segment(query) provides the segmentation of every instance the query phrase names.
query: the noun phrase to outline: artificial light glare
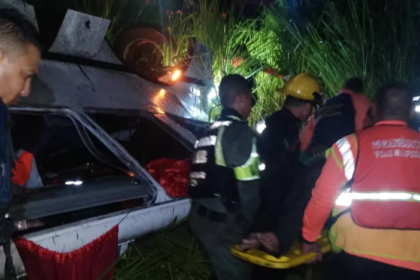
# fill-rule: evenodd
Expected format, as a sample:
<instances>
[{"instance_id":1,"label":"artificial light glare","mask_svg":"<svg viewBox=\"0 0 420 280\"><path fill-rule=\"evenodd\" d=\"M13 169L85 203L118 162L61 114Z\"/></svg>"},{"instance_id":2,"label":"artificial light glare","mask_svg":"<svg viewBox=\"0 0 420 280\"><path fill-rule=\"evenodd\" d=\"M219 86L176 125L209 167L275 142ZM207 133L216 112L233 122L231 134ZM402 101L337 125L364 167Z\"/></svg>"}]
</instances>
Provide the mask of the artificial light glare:
<instances>
[{"instance_id":1,"label":"artificial light glare","mask_svg":"<svg viewBox=\"0 0 420 280\"><path fill-rule=\"evenodd\" d=\"M420 113L420 105L416 105L418 106L415 106L415 111L418 113Z\"/></svg>"},{"instance_id":2,"label":"artificial light glare","mask_svg":"<svg viewBox=\"0 0 420 280\"><path fill-rule=\"evenodd\" d=\"M259 121L261 122L257 123L256 127L256 131L260 134L265 130L266 126L265 121Z\"/></svg>"},{"instance_id":3,"label":"artificial light glare","mask_svg":"<svg viewBox=\"0 0 420 280\"><path fill-rule=\"evenodd\" d=\"M413 96L413 101L419 101L420 100L420 96L415 96L414 98Z\"/></svg>"},{"instance_id":4,"label":"artificial light glare","mask_svg":"<svg viewBox=\"0 0 420 280\"><path fill-rule=\"evenodd\" d=\"M190 112L193 117L195 118L199 116L200 116L201 112L198 108L191 106Z\"/></svg>"},{"instance_id":5,"label":"artificial light glare","mask_svg":"<svg viewBox=\"0 0 420 280\"><path fill-rule=\"evenodd\" d=\"M264 171L266 167L267 166L263 163L259 164L259 169L260 171Z\"/></svg>"},{"instance_id":6,"label":"artificial light glare","mask_svg":"<svg viewBox=\"0 0 420 280\"><path fill-rule=\"evenodd\" d=\"M178 69L177 69L173 71L171 78L172 81L176 81L179 80L182 75L182 71Z\"/></svg>"},{"instance_id":7,"label":"artificial light glare","mask_svg":"<svg viewBox=\"0 0 420 280\"><path fill-rule=\"evenodd\" d=\"M83 181L78 180L76 181L67 181L66 180L65 185L71 186L69 185L79 186L83 184Z\"/></svg>"},{"instance_id":8,"label":"artificial light glare","mask_svg":"<svg viewBox=\"0 0 420 280\"><path fill-rule=\"evenodd\" d=\"M191 89L191 93L195 96L200 96L201 94L201 93L198 87L192 87Z\"/></svg>"},{"instance_id":9,"label":"artificial light glare","mask_svg":"<svg viewBox=\"0 0 420 280\"><path fill-rule=\"evenodd\" d=\"M212 86L208 93L208 97L207 95L209 103L213 103L211 102L216 98L217 94L216 89L213 87Z\"/></svg>"}]
</instances>

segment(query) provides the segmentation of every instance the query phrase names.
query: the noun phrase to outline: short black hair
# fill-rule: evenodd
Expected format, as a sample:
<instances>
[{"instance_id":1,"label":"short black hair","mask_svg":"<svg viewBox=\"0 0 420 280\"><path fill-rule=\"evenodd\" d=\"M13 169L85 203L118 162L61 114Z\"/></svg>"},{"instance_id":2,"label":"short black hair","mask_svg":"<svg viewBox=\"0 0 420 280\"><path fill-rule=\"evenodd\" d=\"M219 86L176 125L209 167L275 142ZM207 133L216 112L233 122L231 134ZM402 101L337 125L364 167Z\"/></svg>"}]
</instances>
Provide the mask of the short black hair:
<instances>
[{"instance_id":1,"label":"short black hair","mask_svg":"<svg viewBox=\"0 0 420 280\"><path fill-rule=\"evenodd\" d=\"M39 34L37 30L33 24L23 15L14 9L6 8L0 8L0 48L3 52L7 53L11 51L23 51L28 44L31 44L41 50L41 44L39 38Z\"/></svg>"},{"instance_id":2,"label":"short black hair","mask_svg":"<svg viewBox=\"0 0 420 280\"><path fill-rule=\"evenodd\" d=\"M232 106L235 100L236 96L243 94L252 93L252 87L249 81L246 80L243 76L236 74L231 74L224 77L221 82L219 88L219 95L221 103L224 108L227 108Z\"/></svg>"},{"instance_id":3,"label":"short black hair","mask_svg":"<svg viewBox=\"0 0 420 280\"><path fill-rule=\"evenodd\" d=\"M386 119L390 119L409 120L410 112L412 108L413 98L413 93L409 85L403 82L397 81L393 81L385 84L378 89L375 96L375 101L377 108L378 117L381 119L388 118ZM391 94L390 91L394 89L395 90L399 90L400 92Z\"/></svg>"},{"instance_id":4,"label":"short black hair","mask_svg":"<svg viewBox=\"0 0 420 280\"><path fill-rule=\"evenodd\" d=\"M354 77L349 79L344 83L344 88L347 89L351 90L352 92L359 93L363 93L364 89L364 84L362 79L358 77Z\"/></svg>"},{"instance_id":5,"label":"short black hair","mask_svg":"<svg viewBox=\"0 0 420 280\"><path fill-rule=\"evenodd\" d=\"M287 96L284 103L284 107L290 108L293 107L299 107L306 104L311 103L313 104L313 102L308 100L299 99L293 96Z\"/></svg>"}]
</instances>

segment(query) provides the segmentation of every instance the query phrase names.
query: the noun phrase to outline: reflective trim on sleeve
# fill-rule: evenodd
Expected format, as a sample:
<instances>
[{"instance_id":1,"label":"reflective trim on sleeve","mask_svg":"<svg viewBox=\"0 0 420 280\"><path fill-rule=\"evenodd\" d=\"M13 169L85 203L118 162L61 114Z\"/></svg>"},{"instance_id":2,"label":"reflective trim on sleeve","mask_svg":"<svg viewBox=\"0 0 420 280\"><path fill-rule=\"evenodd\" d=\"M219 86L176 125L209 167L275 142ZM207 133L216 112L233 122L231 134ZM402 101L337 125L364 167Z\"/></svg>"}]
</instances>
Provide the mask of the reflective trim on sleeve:
<instances>
[{"instance_id":1,"label":"reflective trim on sleeve","mask_svg":"<svg viewBox=\"0 0 420 280\"><path fill-rule=\"evenodd\" d=\"M193 164L203 164L207 163L208 160L207 155L208 157L208 152L205 150L197 150L193 155L192 165Z\"/></svg>"},{"instance_id":2,"label":"reflective trim on sleeve","mask_svg":"<svg viewBox=\"0 0 420 280\"><path fill-rule=\"evenodd\" d=\"M204 147L214 146L215 145L217 140L217 136L212 135L207 137L202 138L195 143L195 149L201 148Z\"/></svg>"},{"instance_id":3,"label":"reflective trim on sleeve","mask_svg":"<svg viewBox=\"0 0 420 280\"><path fill-rule=\"evenodd\" d=\"M190 179L206 179L206 173L204 172L191 172L190 175Z\"/></svg>"},{"instance_id":4,"label":"reflective trim on sleeve","mask_svg":"<svg viewBox=\"0 0 420 280\"><path fill-rule=\"evenodd\" d=\"M403 192L350 192L350 189L347 189L345 192L341 193L335 202L336 206L351 206L353 200L364 201L399 201L416 202L420 202L420 194L415 193Z\"/></svg>"},{"instance_id":5,"label":"reflective trim on sleeve","mask_svg":"<svg viewBox=\"0 0 420 280\"><path fill-rule=\"evenodd\" d=\"M228 126L232 124L232 121L217 121L213 123L210 127L211 130L214 129L224 126Z\"/></svg>"},{"instance_id":6,"label":"reflective trim on sleeve","mask_svg":"<svg viewBox=\"0 0 420 280\"><path fill-rule=\"evenodd\" d=\"M345 138L340 139L337 143L338 148L343 160L344 171L346 178L350 181L353 177L355 170L355 159L353 155L353 153L351 149L351 145L347 137L343 137Z\"/></svg>"},{"instance_id":7,"label":"reflective trim on sleeve","mask_svg":"<svg viewBox=\"0 0 420 280\"><path fill-rule=\"evenodd\" d=\"M252 147L252 151L250 157L244 165L237 167L234 168L235 178L239 181L249 181L256 180L260 178L259 165L260 165L259 156L257 152L257 149L256 140L254 137Z\"/></svg>"}]
</instances>

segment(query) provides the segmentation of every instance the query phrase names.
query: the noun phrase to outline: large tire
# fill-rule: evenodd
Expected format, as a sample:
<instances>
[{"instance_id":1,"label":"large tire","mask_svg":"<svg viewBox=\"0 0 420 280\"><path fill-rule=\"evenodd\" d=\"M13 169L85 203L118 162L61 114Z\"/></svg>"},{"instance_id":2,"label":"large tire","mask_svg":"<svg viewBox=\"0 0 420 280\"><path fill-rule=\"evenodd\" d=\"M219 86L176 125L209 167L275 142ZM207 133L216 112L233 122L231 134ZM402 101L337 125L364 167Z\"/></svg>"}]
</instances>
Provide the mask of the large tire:
<instances>
[{"instance_id":1,"label":"large tire","mask_svg":"<svg viewBox=\"0 0 420 280\"><path fill-rule=\"evenodd\" d=\"M151 81L157 81L161 74L164 67L163 60L163 54L162 47L166 44L171 46L173 50L176 49L175 43L155 28L147 27L132 27L121 32L114 43L114 49L116 54L120 59L125 64L132 70L144 78Z\"/></svg>"}]
</instances>

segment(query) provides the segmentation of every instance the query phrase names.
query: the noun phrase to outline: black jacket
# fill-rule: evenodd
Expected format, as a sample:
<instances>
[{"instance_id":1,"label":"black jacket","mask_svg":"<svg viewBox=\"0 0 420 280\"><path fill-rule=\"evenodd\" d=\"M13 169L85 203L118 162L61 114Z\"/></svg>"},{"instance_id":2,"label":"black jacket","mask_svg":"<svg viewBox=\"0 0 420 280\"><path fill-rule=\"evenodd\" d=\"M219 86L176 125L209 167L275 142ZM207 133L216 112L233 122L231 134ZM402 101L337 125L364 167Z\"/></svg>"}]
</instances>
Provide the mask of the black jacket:
<instances>
[{"instance_id":1,"label":"black jacket","mask_svg":"<svg viewBox=\"0 0 420 280\"><path fill-rule=\"evenodd\" d=\"M298 173L300 168L300 147L299 132L301 123L299 119L292 114L288 109L284 108L273 114L266 119L266 128L261 135L258 146L262 161L266 166L261 176L261 212L270 217L270 221L275 221L282 211L281 207L286 195L290 190L294 179ZM275 225L268 225L268 220L266 220L268 227Z\"/></svg>"},{"instance_id":2,"label":"black jacket","mask_svg":"<svg viewBox=\"0 0 420 280\"><path fill-rule=\"evenodd\" d=\"M11 123L8 109L4 103L0 99L0 205L9 205L12 199L11 182L11 170L14 164L13 159L13 149L10 132Z\"/></svg>"}]
</instances>

